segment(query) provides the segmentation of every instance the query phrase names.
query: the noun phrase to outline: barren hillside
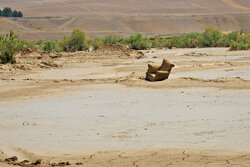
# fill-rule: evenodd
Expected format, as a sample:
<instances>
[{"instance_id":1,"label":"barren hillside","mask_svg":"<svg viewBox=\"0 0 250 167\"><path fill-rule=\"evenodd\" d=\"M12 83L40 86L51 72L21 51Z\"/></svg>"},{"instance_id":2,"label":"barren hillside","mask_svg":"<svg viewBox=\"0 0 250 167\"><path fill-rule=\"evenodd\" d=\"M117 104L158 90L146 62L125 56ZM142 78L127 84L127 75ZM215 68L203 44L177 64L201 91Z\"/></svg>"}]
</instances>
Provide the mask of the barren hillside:
<instances>
[{"instance_id":1,"label":"barren hillside","mask_svg":"<svg viewBox=\"0 0 250 167\"><path fill-rule=\"evenodd\" d=\"M250 0L160 0L129 0L125 1L119 0L25 0L21 1L17 0L0 0L0 8L7 6L23 11L25 18L17 19L6 19L0 18L0 33L3 34L7 32L11 29L18 31L22 38L31 39L60 39L64 35L69 33L75 28L80 28L85 30L89 36L103 36L107 34L114 34L125 35L138 32L149 34L164 34L202 31L207 26L213 26L218 27L225 31L229 31L239 29L250 29Z\"/></svg>"},{"instance_id":2,"label":"barren hillside","mask_svg":"<svg viewBox=\"0 0 250 167\"><path fill-rule=\"evenodd\" d=\"M160 14L200 14L211 13L244 12L250 12L250 4L249 0L187 0L126 0L128 1L120 0L22 0L24 1L16 0L0 0L0 6L12 6L24 12L25 16L39 17L42 16L78 16L82 14L124 14L128 15L143 14L151 15Z\"/></svg>"}]
</instances>

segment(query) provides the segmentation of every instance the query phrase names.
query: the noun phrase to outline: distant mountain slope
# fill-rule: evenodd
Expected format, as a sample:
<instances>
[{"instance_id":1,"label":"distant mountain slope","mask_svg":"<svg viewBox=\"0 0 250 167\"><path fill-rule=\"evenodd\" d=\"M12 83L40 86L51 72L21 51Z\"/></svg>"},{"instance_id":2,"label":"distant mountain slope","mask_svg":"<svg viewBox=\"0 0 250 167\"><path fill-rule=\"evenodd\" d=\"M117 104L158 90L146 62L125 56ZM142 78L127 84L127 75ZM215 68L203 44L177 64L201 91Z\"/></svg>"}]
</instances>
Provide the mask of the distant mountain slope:
<instances>
[{"instance_id":1,"label":"distant mountain slope","mask_svg":"<svg viewBox=\"0 0 250 167\"><path fill-rule=\"evenodd\" d=\"M125 0L61 0L3 0L0 1L0 6L10 6L22 11L27 16L78 16L84 14L120 14L122 15L127 14L131 15L138 14L150 15L155 14L196 14L217 13L240 12L250 12L250 0Z\"/></svg>"},{"instance_id":2,"label":"distant mountain slope","mask_svg":"<svg viewBox=\"0 0 250 167\"><path fill-rule=\"evenodd\" d=\"M152 35L161 34L166 34L192 32L198 32L203 31L205 27L210 26L218 27L224 31L229 31L242 29L246 29L250 30L250 0L125 0L39 0L0 0L0 8L7 6L20 10L24 13L25 18L0 18L0 34L4 34L11 29L17 31L22 38L29 39L61 39L64 35L69 34L74 28L80 28L87 32L88 37L103 36L109 34L127 35L139 32Z\"/></svg>"}]
</instances>

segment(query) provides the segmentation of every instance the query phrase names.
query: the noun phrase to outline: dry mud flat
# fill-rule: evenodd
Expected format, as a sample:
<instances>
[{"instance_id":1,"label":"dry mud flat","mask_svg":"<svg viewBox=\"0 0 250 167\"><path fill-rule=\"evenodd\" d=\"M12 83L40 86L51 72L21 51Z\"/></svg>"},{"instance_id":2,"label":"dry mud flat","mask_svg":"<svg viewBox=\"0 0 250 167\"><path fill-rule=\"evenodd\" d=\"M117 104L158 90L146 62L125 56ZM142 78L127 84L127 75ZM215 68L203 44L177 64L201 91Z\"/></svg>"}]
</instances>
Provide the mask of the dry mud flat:
<instances>
[{"instance_id":1,"label":"dry mud flat","mask_svg":"<svg viewBox=\"0 0 250 167\"><path fill-rule=\"evenodd\" d=\"M17 66L29 67L30 69L13 68L12 65L1 65L0 116L0 166L96 166L250 166L250 145L249 141L250 121L250 83L249 79L250 63L250 51L230 52L225 48L199 49L156 50L146 51L146 55L122 48L107 47L91 53L83 52L74 53L50 54L33 53L19 55ZM163 58L170 58L176 65L168 81L154 83L144 80L148 62L161 62ZM40 62L50 62L55 65L42 66ZM7 159L13 156L17 156L17 158Z\"/></svg>"}]
</instances>

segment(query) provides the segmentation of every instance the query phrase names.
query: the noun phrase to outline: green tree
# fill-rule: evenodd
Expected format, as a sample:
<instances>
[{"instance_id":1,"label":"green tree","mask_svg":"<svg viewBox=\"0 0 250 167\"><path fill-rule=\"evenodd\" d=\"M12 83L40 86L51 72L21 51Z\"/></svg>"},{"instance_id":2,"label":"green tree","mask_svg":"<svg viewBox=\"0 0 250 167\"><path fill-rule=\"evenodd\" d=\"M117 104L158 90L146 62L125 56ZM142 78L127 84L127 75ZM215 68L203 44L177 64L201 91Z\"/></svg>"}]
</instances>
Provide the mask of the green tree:
<instances>
[{"instance_id":1,"label":"green tree","mask_svg":"<svg viewBox=\"0 0 250 167\"><path fill-rule=\"evenodd\" d=\"M5 7L2 12L4 17L12 17L12 9L9 7Z\"/></svg>"},{"instance_id":2,"label":"green tree","mask_svg":"<svg viewBox=\"0 0 250 167\"><path fill-rule=\"evenodd\" d=\"M9 7L6 7L2 10L0 10L0 16L7 17L23 17L23 13L20 11L15 11L17 10L11 11L13 10Z\"/></svg>"},{"instance_id":3,"label":"green tree","mask_svg":"<svg viewBox=\"0 0 250 167\"><path fill-rule=\"evenodd\" d=\"M23 14L20 10L17 14L17 17L23 17Z\"/></svg>"},{"instance_id":4,"label":"green tree","mask_svg":"<svg viewBox=\"0 0 250 167\"><path fill-rule=\"evenodd\" d=\"M15 10L14 9L13 16L14 17L18 17L18 12Z\"/></svg>"},{"instance_id":5,"label":"green tree","mask_svg":"<svg viewBox=\"0 0 250 167\"><path fill-rule=\"evenodd\" d=\"M84 32L83 31L79 29L76 29L72 32L70 41L69 46L73 49L71 50L77 51L75 50L81 51L85 49L86 36Z\"/></svg>"}]
</instances>

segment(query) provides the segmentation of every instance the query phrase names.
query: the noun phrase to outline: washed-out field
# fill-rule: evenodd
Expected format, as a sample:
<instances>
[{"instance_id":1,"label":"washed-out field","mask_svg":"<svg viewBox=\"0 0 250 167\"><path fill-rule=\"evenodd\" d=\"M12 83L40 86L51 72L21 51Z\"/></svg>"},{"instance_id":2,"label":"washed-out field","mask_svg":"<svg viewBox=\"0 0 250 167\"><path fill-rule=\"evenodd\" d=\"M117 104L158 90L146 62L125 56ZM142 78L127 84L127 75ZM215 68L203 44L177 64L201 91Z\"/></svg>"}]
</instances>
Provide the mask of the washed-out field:
<instances>
[{"instance_id":1,"label":"washed-out field","mask_svg":"<svg viewBox=\"0 0 250 167\"><path fill-rule=\"evenodd\" d=\"M156 49L144 52L144 54L117 48L113 50L111 46L92 52L60 53L42 54L38 52L33 52L17 56L17 65L0 65L0 166L7 167L17 165L26 167L31 166L187 166L249 166L250 160L250 51L230 51L226 48L180 49ZM173 69L168 80L157 82L150 82L145 80L145 75L148 63L156 62L160 64L163 58L168 58L176 65ZM15 161L5 159L16 155L19 159Z\"/></svg>"}]
</instances>

